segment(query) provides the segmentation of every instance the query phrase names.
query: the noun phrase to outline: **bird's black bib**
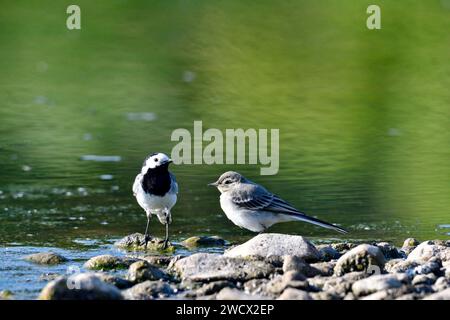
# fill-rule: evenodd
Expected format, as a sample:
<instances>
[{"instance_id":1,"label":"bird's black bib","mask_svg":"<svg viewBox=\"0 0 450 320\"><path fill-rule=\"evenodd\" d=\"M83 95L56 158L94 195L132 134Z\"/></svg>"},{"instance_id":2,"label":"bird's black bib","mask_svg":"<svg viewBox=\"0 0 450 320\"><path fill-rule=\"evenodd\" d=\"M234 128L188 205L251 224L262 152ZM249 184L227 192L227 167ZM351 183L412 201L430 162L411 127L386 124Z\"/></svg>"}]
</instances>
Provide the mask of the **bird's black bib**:
<instances>
[{"instance_id":1,"label":"bird's black bib","mask_svg":"<svg viewBox=\"0 0 450 320\"><path fill-rule=\"evenodd\" d=\"M145 192L154 195L163 197L170 189L171 185L171 179L170 174L168 170L168 166L164 165L153 169L149 169L142 179L142 187Z\"/></svg>"}]
</instances>

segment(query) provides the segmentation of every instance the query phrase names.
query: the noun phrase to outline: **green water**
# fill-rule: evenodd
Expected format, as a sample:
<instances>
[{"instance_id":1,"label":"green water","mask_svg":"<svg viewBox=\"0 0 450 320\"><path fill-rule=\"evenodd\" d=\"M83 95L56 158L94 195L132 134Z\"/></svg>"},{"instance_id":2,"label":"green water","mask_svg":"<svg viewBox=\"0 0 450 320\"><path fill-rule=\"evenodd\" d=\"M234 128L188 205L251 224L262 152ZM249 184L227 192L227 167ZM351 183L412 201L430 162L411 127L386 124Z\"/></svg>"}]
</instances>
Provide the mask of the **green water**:
<instances>
[{"instance_id":1,"label":"green water","mask_svg":"<svg viewBox=\"0 0 450 320\"><path fill-rule=\"evenodd\" d=\"M177 242L193 235L218 235L232 242L247 240L252 234L233 225L221 212L217 191L205 186L227 170L236 170L281 196L306 213L345 227L351 232L346 236L301 223L279 224L270 231L304 235L316 241L366 241L387 240L399 244L406 236L427 239L450 238L450 1L376 1L382 7L382 30L370 31L365 27L367 1L260 1L256 4L234 1L76 1L81 8L82 30L68 31L65 22L68 3L64 1L10 1L2 3L0 14L0 244L0 290L16 288L18 297L33 297L44 283L37 281L37 274L44 271L19 260L22 254L55 248L77 261L99 253L110 252L112 240L145 229L145 214L132 197L131 186L145 156L156 151L170 153L175 144L169 138L175 128L193 129L193 120L202 120L204 128L276 128L280 130L280 170L276 176L259 176L261 165L187 165L171 166L180 186L179 200L173 210L172 239ZM83 155L121 156L118 162L81 161ZM163 236L164 226L154 223L151 230L157 236ZM112 175L112 180L102 180L101 175ZM18 269L22 280L16 281Z\"/></svg>"}]
</instances>

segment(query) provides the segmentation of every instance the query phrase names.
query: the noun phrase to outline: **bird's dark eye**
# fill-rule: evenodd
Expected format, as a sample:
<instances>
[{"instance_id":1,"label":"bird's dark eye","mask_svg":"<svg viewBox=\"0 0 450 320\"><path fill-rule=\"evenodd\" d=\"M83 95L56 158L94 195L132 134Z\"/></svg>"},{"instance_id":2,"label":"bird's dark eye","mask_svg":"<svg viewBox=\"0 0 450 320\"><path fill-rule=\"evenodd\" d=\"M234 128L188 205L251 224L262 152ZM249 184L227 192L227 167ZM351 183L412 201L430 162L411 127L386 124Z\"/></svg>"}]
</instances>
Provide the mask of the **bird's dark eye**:
<instances>
[{"instance_id":1,"label":"bird's dark eye","mask_svg":"<svg viewBox=\"0 0 450 320\"><path fill-rule=\"evenodd\" d=\"M225 180L224 182L225 184L229 184L233 181L229 180Z\"/></svg>"},{"instance_id":2,"label":"bird's dark eye","mask_svg":"<svg viewBox=\"0 0 450 320\"><path fill-rule=\"evenodd\" d=\"M157 162L158 162L158 158L155 158L154 161Z\"/></svg>"}]
</instances>

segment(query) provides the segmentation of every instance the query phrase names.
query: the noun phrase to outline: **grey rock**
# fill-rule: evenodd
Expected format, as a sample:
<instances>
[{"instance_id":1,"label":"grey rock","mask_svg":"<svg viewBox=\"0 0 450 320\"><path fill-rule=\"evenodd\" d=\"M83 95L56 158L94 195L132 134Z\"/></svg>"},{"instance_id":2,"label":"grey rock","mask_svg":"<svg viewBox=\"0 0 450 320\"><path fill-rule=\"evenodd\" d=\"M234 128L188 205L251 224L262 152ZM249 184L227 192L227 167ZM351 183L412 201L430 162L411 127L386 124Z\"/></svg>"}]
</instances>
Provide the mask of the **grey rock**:
<instances>
[{"instance_id":1,"label":"grey rock","mask_svg":"<svg viewBox=\"0 0 450 320\"><path fill-rule=\"evenodd\" d=\"M245 260L246 259L230 258L219 254L201 253L197 253L179 260L174 263L172 270L180 274L183 279L187 279L193 281L200 281L200 282L221 280L242 281L249 280L255 278L260 278L267 277L274 271L274 267L270 264L263 261Z\"/></svg>"},{"instance_id":2,"label":"grey rock","mask_svg":"<svg viewBox=\"0 0 450 320\"><path fill-rule=\"evenodd\" d=\"M249 293L252 294L264 296L269 295L269 296L273 296L273 294L267 292L266 288L270 280L268 279L253 279L246 282L245 282L243 287L244 291Z\"/></svg>"},{"instance_id":3,"label":"grey rock","mask_svg":"<svg viewBox=\"0 0 450 320\"><path fill-rule=\"evenodd\" d=\"M194 236L184 240L181 244L184 246L188 248L194 248L204 246L210 246L208 247L217 246L225 246L227 242L223 239L217 236Z\"/></svg>"},{"instance_id":4,"label":"grey rock","mask_svg":"<svg viewBox=\"0 0 450 320\"><path fill-rule=\"evenodd\" d=\"M145 247L145 240L144 242L145 236L140 233L135 233L126 236L123 238L117 241L114 245L119 248L126 250L137 251L155 251L174 252L175 248L170 242L165 250L163 249L164 239L154 237L150 239L150 240Z\"/></svg>"},{"instance_id":5,"label":"grey rock","mask_svg":"<svg viewBox=\"0 0 450 320\"><path fill-rule=\"evenodd\" d=\"M334 244L330 244L330 246L341 254L341 255L346 253L348 251L358 246L356 245L358 244L350 243L332 243Z\"/></svg>"},{"instance_id":6,"label":"grey rock","mask_svg":"<svg viewBox=\"0 0 450 320\"><path fill-rule=\"evenodd\" d=\"M128 268L136 259L116 257L111 255L100 255L89 259L84 265L84 268L92 270L105 270L124 269Z\"/></svg>"},{"instance_id":7,"label":"grey rock","mask_svg":"<svg viewBox=\"0 0 450 320\"><path fill-rule=\"evenodd\" d=\"M391 244L387 242L379 242L381 243L377 243L376 245L382 252L386 260L401 258L406 258L406 255L401 253L396 247Z\"/></svg>"},{"instance_id":8,"label":"grey rock","mask_svg":"<svg viewBox=\"0 0 450 320\"><path fill-rule=\"evenodd\" d=\"M120 300L122 297L120 290L110 284L103 282L100 278L93 274L89 273L79 273L69 276L71 277L61 277L48 283L42 290L39 296L39 300Z\"/></svg>"},{"instance_id":9,"label":"grey rock","mask_svg":"<svg viewBox=\"0 0 450 320\"><path fill-rule=\"evenodd\" d=\"M230 288L226 287L228 288L224 288L217 294L216 299L219 300L265 300L268 298L256 295L252 295L248 294L243 291L236 289Z\"/></svg>"},{"instance_id":10,"label":"grey rock","mask_svg":"<svg viewBox=\"0 0 450 320\"><path fill-rule=\"evenodd\" d=\"M313 300L338 300L342 299L342 297L333 293L324 291L320 291L322 292L313 292L309 293L309 294Z\"/></svg>"},{"instance_id":11,"label":"grey rock","mask_svg":"<svg viewBox=\"0 0 450 320\"><path fill-rule=\"evenodd\" d=\"M93 274L96 276L102 281L113 285L119 289L126 289L132 287L133 283L127 280L117 276L106 273L101 272L97 272Z\"/></svg>"},{"instance_id":12,"label":"grey rock","mask_svg":"<svg viewBox=\"0 0 450 320\"><path fill-rule=\"evenodd\" d=\"M442 291L450 287L450 280L449 280L444 277L439 277L435 282L433 288L436 292Z\"/></svg>"},{"instance_id":13,"label":"grey rock","mask_svg":"<svg viewBox=\"0 0 450 320\"><path fill-rule=\"evenodd\" d=\"M446 261L450 260L450 248L438 244L434 244L432 241L425 241L417 246L408 256L407 259L409 261L413 261L418 263L422 263L427 261L434 257L443 260L441 261Z\"/></svg>"},{"instance_id":14,"label":"grey rock","mask_svg":"<svg viewBox=\"0 0 450 320\"><path fill-rule=\"evenodd\" d=\"M150 264L144 260L139 260L141 261L134 262L129 268L127 276L127 279L132 282L135 283L143 282L148 280L152 280L167 279L168 275L160 269Z\"/></svg>"},{"instance_id":15,"label":"grey rock","mask_svg":"<svg viewBox=\"0 0 450 320\"><path fill-rule=\"evenodd\" d=\"M284 262L283 265L283 272L294 271L295 271L302 274L306 277L313 277L317 275L321 275L321 271L318 269L313 267L297 256L285 256Z\"/></svg>"},{"instance_id":16,"label":"grey rock","mask_svg":"<svg viewBox=\"0 0 450 320\"><path fill-rule=\"evenodd\" d=\"M349 272L357 271L376 272L380 272L383 268L385 263L385 259L383 253L378 247L365 244L362 244L352 249L346 253L340 258L338 260L334 270L335 274L339 276Z\"/></svg>"},{"instance_id":17,"label":"grey rock","mask_svg":"<svg viewBox=\"0 0 450 320\"><path fill-rule=\"evenodd\" d=\"M415 276L414 277L412 281L412 285L416 286L420 284L423 284L430 285L434 284L436 280L436 276L432 273L428 274L419 274Z\"/></svg>"},{"instance_id":18,"label":"grey rock","mask_svg":"<svg viewBox=\"0 0 450 320\"><path fill-rule=\"evenodd\" d=\"M407 276L400 274L396 275L388 274L386 275L374 275L364 279L355 282L352 286L352 290L353 294L357 297L366 295L371 294L375 292L386 290L394 288L400 288L407 280Z\"/></svg>"},{"instance_id":19,"label":"grey rock","mask_svg":"<svg viewBox=\"0 0 450 320\"><path fill-rule=\"evenodd\" d=\"M25 260L31 262L38 264L42 264L51 265L59 264L67 261L68 260L64 257L58 254L50 252L43 252L41 253L31 254L24 257Z\"/></svg>"},{"instance_id":20,"label":"grey rock","mask_svg":"<svg viewBox=\"0 0 450 320\"><path fill-rule=\"evenodd\" d=\"M424 298L424 300L450 300L450 288L448 288L444 290L430 295Z\"/></svg>"},{"instance_id":21,"label":"grey rock","mask_svg":"<svg viewBox=\"0 0 450 320\"><path fill-rule=\"evenodd\" d=\"M317 248L319 251L321 258L322 261L328 261L332 260L337 259L341 256L341 253L331 246L329 245L319 245L321 246L317 246Z\"/></svg>"},{"instance_id":22,"label":"grey rock","mask_svg":"<svg viewBox=\"0 0 450 320\"><path fill-rule=\"evenodd\" d=\"M283 291L283 292L278 298L278 300L312 300L312 299L308 292L305 291L292 288L288 288Z\"/></svg>"},{"instance_id":23,"label":"grey rock","mask_svg":"<svg viewBox=\"0 0 450 320\"><path fill-rule=\"evenodd\" d=\"M413 269L420 265L416 262L407 260L399 259L395 259L388 261L385 265L385 270L390 273L410 273L410 272L414 273Z\"/></svg>"},{"instance_id":24,"label":"grey rock","mask_svg":"<svg viewBox=\"0 0 450 320\"><path fill-rule=\"evenodd\" d=\"M168 266L171 262L173 258L172 256L158 255L149 255L141 257L141 259L146 261L152 265L155 265L160 267L164 267Z\"/></svg>"},{"instance_id":25,"label":"grey rock","mask_svg":"<svg viewBox=\"0 0 450 320\"><path fill-rule=\"evenodd\" d=\"M402 246L401 251L408 255L419 245L419 241L414 238L409 238L405 240Z\"/></svg>"},{"instance_id":26,"label":"grey rock","mask_svg":"<svg viewBox=\"0 0 450 320\"><path fill-rule=\"evenodd\" d=\"M431 273L436 275L440 275L441 273L442 263L440 259L435 257L433 257L426 262L419 265L414 268L412 272L414 274L429 274Z\"/></svg>"},{"instance_id":27,"label":"grey rock","mask_svg":"<svg viewBox=\"0 0 450 320\"><path fill-rule=\"evenodd\" d=\"M224 280L220 281L215 281L205 284L201 287L194 291L187 294L188 297L195 297L206 296L211 295L217 293L224 288L236 288L236 286L233 282Z\"/></svg>"},{"instance_id":28,"label":"grey rock","mask_svg":"<svg viewBox=\"0 0 450 320\"><path fill-rule=\"evenodd\" d=\"M256 236L243 244L227 250L224 255L227 257L239 257L243 258L252 257L258 257L267 258L271 256L287 256L285 255L297 256L306 261L318 261L320 258L320 254L313 244L303 237L299 236L269 233L264 233Z\"/></svg>"},{"instance_id":29,"label":"grey rock","mask_svg":"<svg viewBox=\"0 0 450 320\"><path fill-rule=\"evenodd\" d=\"M309 285L308 281L305 280L304 276L294 271L290 271L281 276L276 276L267 283L265 287L265 291L269 294L274 295L278 295L282 293L286 288L293 288L308 291L312 288Z\"/></svg>"},{"instance_id":30,"label":"grey rock","mask_svg":"<svg viewBox=\"0 0 450 320\"><path fill-rule=\"evenodd\" d=\"M352 285L357 281L365 278L370 275L365 272L351 272L338 277L336 276L328 277L322 286L322 290L327 292L334 297L338 297L343 298L349 291L351 293Z\"/></svg>"},{"instance_id":31,"label":"grey rock","mask_svg":"<svg viewBox=\"0 0 450 320\"><path fill-rule=\"evenodd\" d=\"M123 291L123 295L125 299L130 300L150 300L158 298L164 298L169 296L175 292L173 288L168 284L164 282L160 281L153 281L147 280L147 281L137 284L132 287L128 289Z\"/></svg>"}]
</instances>

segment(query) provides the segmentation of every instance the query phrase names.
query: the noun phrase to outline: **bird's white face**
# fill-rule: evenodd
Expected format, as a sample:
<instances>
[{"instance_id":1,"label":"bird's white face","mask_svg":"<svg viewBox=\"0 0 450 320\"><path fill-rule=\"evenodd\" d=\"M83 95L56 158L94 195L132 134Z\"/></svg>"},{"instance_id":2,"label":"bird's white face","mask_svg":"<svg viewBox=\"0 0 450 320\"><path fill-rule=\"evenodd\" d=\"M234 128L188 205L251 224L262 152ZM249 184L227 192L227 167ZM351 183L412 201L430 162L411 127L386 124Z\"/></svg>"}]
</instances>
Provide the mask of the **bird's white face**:
<instances>
[{"instance_id":1,"label":"bird's white face","mask_svg":"<svg viewBox=\"0 0 450 320\"><path fill-rule=\"evenodd\" d=\"M242 181L246 179L239 174L235 172L227 172L222 175L219 178L216 182L209 184L211 186L215 186L222 193L224 193L234 189L234 188L238 187L241 182Z\"/></svg>"},{"instance_id":2,"label":"bird's white face","mask_svg":"<svg viewBox=\"0 0 450 320\"><path fill-rule=\"evenodd\" d=\"M142 174L146 174L149 169L154 169L161 166L166 165L167 165L172 162L172 161L168 156L163 153L155 153L157 154L153 154L147 158L143 165L141 172Z\"/></svg>"}]
</instances>

